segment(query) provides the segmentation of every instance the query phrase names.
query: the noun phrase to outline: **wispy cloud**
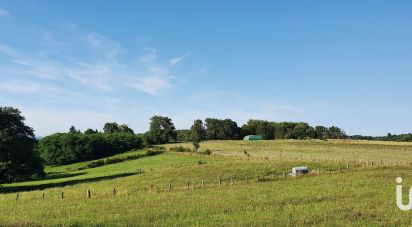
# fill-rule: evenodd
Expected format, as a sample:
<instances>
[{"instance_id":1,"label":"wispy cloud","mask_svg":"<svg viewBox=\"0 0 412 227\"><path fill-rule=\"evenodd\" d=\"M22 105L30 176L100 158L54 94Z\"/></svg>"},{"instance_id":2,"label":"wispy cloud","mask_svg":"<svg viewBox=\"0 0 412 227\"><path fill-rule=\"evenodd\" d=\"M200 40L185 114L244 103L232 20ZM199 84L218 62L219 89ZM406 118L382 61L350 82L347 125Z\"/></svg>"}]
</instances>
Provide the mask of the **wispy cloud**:
<instances>
[{"instance_id":1,"label":"wispy cloud","mask_svg":"<svg viewBox=\"0 0 412 227\"><path fill-rule=\"evenodd\" d=\"M169 62L170 65L173 66L177 64L183 60L188 56L191 54L189 53L185 53L184 55L171 59Z\"/></svg>"},{"instance_id":2,"label":"wispy cloud","mask_svg":"<svg viewBox=\"0 0 412 227\"><path fill-rule=\"evenodd\" d=\"M137 82L130 85L133 87L139 90L152 95L157 95L163 91L164 91L172 86L171 82L171 78L173 78L169 75L169 71L165 68L153 67L154 68L149 68L147 72L146 72L148 75L144 77L140 78L141 77L136 78Z\"/></svg>"},{"instance_id":3,"label":"wispy cloud","mask_svg":"<svg viewBox=\"0 0 412 227\"><path fill-rule=\"evenodd\" d=\"M9 11L5 10L5 9L0 7L0 17L5 17L10 15Z\"/></svg>"},{"instance_id":4,"label":"wispy cloud","mask_svg":"<svg viewBox=\"0 0 412 227\"><path fill-rule=\"evenodd\" d=\"M157 54L157 50L153 48L150 48L146 47L145 49L144 47L145 54L139 58L139 60L141 63L150 64L155 62L158 56Z\"/></svg>"},{"instance_id":5,"label":"wispy cloud","mask_svg":"<svg viewBox=\"0 0 412 227\"><path fill-rule=\"evenodd\" d=\"M82 30L75 26L67 27L63 25L63 32L44 31L41 36L43 39L38 42L40 46L28 52L0 43L0 55L4 56L12 63L3 68L0 68L0 73L11 76L28 77L33 76L39 79L46 80L56 80L72 85L68 87L77 87L81 86L85 89L89 91L93 89L100 92L105 92L122 91L126 89L136 90L142 92L152 95L158 95L164 93L175 84L171 75L172 69L168 61L162 62L159 58L159 54L157 49L150 47L143 48L144 53L139 55L136 50L129 50L125 48L118 42L95 32ZM188 55L186 54L178 58L169 61L176 64ZM11 90L3 87L3 90L11 92ZM138 59L138 61L133 61L133 59Z\"/></svg>"}]
</instances>

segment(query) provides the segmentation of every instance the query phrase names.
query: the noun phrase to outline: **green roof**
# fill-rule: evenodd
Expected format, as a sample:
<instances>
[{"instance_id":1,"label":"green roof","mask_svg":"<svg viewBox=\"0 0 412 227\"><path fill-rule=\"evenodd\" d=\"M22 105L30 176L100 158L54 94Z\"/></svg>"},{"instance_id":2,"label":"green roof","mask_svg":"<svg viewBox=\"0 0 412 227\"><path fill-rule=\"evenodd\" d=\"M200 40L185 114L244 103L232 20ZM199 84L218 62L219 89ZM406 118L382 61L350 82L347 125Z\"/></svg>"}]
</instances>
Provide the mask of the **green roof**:
<instances>
[{"instance_id":1,"label":"green roof","mask_svg":"<svg viewBox=\"0 0 412 227\"><path fill-rule=\"evenodd\" d=\"M245 136L243 140L262 140L262 136L260 135L249 135Z\"/></svg>"}]
</instances>

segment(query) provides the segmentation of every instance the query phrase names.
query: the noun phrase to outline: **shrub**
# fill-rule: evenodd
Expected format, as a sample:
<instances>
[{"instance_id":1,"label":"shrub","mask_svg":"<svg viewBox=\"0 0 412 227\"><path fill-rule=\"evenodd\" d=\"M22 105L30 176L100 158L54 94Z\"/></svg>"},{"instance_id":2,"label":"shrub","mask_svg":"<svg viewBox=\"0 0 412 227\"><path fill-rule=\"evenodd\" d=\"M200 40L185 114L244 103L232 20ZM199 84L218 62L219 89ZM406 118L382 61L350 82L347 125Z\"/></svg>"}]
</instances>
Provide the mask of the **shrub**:
<instances>
[{"instance_id":1,"label":"shrub","mask_svg":"<svg viewBox=\"0 0 412 227\"><path fill-rule=\"evenodd\" d=\"M173 147L169 148L170 151L177 152L191 152L193 151L189 148L186 148L182 146L177 146L179 147Z\"/></svg>"},{"instance_id":2,"label":"shrub","mask_svg":"<svg viewBox=\"0 0 412 227\"><path fill-rule=\"evenodd\" d=\"M204 151L198 153L200 153L205 155L209 155L213 152L211 150L207 149Z\"/></svg>"}]
</instances>

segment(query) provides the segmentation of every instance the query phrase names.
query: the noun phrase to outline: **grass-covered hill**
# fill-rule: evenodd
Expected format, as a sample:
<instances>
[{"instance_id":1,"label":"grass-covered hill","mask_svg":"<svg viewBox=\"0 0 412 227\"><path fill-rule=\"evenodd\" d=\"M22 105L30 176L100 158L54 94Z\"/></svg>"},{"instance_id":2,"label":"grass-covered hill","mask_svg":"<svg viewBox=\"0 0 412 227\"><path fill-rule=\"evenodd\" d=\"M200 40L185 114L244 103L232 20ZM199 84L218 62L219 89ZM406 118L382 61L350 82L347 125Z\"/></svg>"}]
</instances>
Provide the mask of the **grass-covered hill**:
<instances>
[{"instance_id":1,"label":"grass-covered hill","mask_svg":"<svg viewBox=\"0 0 412 227\"><path fill-rule=\"evenodd\" d=\"M167 144L164 152L156 152L144 150L133 151L103 159L60 166L50 166L46 168L47 176L45 180L2 185L0 197L0 225L111 225L156 226L185 225L230 226L249 225L259 226L310 225L336 226L349 225L411 225L410 213L398 210L395 201L395 178L401 175L404 179L405 191L412 183L411 163L412 159L412 144L392 142L324 141L298 141L282 140L280 141L212 141L202 142L200 152L210 148L212 154L208 155L190 152L173 152L168 149L176 146L191 147L191 144ZM311 170L311 174L306 176L292 177L287 175L292 167L306 164ZM90 189L90 199L86 194Z\"/></svg>"}]
</instances>

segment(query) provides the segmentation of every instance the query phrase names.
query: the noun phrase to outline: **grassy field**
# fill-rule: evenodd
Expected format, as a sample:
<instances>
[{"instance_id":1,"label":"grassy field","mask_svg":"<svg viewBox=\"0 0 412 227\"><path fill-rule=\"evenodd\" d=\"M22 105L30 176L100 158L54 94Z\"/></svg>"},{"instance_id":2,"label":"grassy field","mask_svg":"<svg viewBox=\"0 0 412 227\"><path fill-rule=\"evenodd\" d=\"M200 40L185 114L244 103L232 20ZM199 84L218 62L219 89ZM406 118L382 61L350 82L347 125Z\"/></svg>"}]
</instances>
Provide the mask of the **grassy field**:
<instances>
[{"instance_id":1,"label":"grassy field","mask_svg":"<svg viewBox=\"0 0 412 227\"><path fill-rule=\"evenodd\" d=\"M222 226L291 226L310 225L331 226L374 225L410 226L412 222L411 214L397 209L395 201L395 178L401 175L404 179L405 198L412 179L411 165L412 157L412 144L387 142L329 141L210 141L201 143L201 150L212 149L212 155L190 153L166 152L162 154L94 168L84 168L88 162L63 166L47 167L48 176L46 180L3 185L0 197L0 225L114 225L147 226L205 225ZM298 177L283 176L283 172L288 173L292 166L307 165L312 169L311 175ZM146 151L132 151L119 156L125 156L142 153ZM190 144L169 144L165 147L185 146L190 148ZM91 190L91 198L87 198L86 191ZM64 192L63 201L60 192ZM20 197L16 202L17 192ZM112 195L115 187L116 194ZM45 199L41 200L44 192Z\"/></svg>"}]
</instances>

